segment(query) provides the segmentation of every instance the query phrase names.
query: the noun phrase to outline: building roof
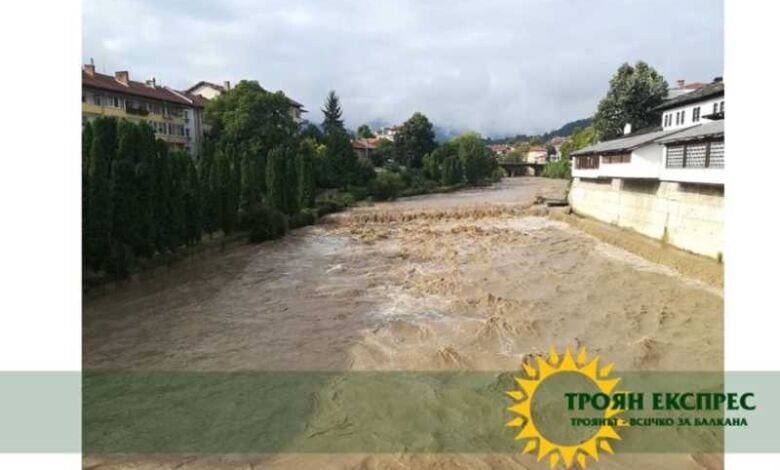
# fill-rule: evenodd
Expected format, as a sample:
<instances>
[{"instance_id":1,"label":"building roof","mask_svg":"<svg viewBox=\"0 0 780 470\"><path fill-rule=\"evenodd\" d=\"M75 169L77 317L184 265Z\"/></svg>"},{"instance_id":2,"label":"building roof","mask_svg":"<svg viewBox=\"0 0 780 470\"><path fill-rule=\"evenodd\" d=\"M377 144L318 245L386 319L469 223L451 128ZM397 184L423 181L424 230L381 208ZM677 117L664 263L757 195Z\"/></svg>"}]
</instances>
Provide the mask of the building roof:
<instances>
[{"instance_id":1,"label":"building roof","mask_svg":"<svg viewBox=\"0 0 780 470\"><path fill-rule=\"evenodd\" d=\"M724 85L723 81L717 81L690 92L665 101L653 109L658 110L663 110L680 106L690 103L710 98L724 95Z\"/></svg>"},{"instance_id":2,"label":"building roof","mask_svg":"<svg viewBox=\"0 0 780 470\"><path fill-rule=\"evenodd\" d=\"M197 107L205 108L206 105L210 100L202 96L190 93L184 92L183 93L186 97L191 100L193 105Z\"/></svg>"},{"instance_id":3,"label":"building roof","mask_svg":"<svg viewBox=\"0 0 780 470\"><path fill-rule=\"evenodd\" d=\"M360 150L373 150L378 147L368 139L356 139L352 141L352 148Z\"/></svg>"},{"instance_id":4,"label":"building roof","mask_svg":"<svg viewBox=\"0 0 780 470\"><path fill-rule=\"evenodd\" d=\"M592 154L620 152L623 151L630 151L642 146L649 144L683 131L686 129L660 130L657 128L652 128L647 132L638 131L627 136L597 143L571 153L572 156L576 156Z\"/></svg>"},{"instance_id":5,"label":"building roof","mask_svg":"<svg viewBox=\"0 0 780 470\"><path fill-rule=\"evenodd\" d=\"M229 90L224 86L206 81L200 81L188 89L180 92L189 98L194 97L198 97L197 99L193 99L195 105L199 105L205 108L205 104L209 102L209 100L199 95L194 94L193 91L199 87L204 86L208 86L218 90L222 94ZM299 108L301 112L309 112L304 109L304 105L289 97L285 93L285 98L288 100L292 107Z\"/></svg>"},{"instance_id":6,"label":"building roof","mask_svg":"<svg viewBox=\"0 0 780 470\"><path fill-rule=\"evenodd\" d=\"M659 139L658 143L666 144L712 138L713 137L720 137L724 136L724 125L725 121L721 120L718 121L708 122L695 126L687 128L684 130L671 136L665 138Z\"/></svg>"},{"instance_id":7,"label":"building roof","mask_svg":"<svg viewBox=\"0 0 780 470\"><path fill-rule=\"evenodd\" d=\"M192 93L192 91L199 87L206 85L216 89L220 91L220 92L224 92L227 90L224 86L216 84L211 82L205 81L200 81L186 90L184 91L187 93Z\"/></svg>"},{"instance_id":8,"label":"building roof","mask_svg":"<svg viewBox=\"0 0 780 470\"><path fill-rule=\"evenodd\" d=\"M205 108L206 104L211 101L204 97L184 91L169 89L170 90L178 95L183 97L189 101L192 106L199 108Z\"/></svg>"},{"instance_id":9,"label":"building roof","mask_svg":"<svg viewBox=\"0 0 780 470\"><path fill-rule=\"evenodd\" d=\"M113 76L102 74L96 72L91 74L82 69L82 86L97 89L141 97L180 104L190 105L189 101L168 89L167 88L135 81L129 80L127 85L119 81Z\"/></svg>"},{"instance_id":10,"label":"building roof","mask_svg":"<svg viewBox=\"0 0 780 470\"><path fill-rule=\"evenodd\" d=\"M290 103L293 107L299 108L303 111L301 112L309 112L303 109L303 107L304 105L289 97L285 95L285 96ZM283 94L285 93L283 92L282 92Z\"/></svg>"}]
</instances>

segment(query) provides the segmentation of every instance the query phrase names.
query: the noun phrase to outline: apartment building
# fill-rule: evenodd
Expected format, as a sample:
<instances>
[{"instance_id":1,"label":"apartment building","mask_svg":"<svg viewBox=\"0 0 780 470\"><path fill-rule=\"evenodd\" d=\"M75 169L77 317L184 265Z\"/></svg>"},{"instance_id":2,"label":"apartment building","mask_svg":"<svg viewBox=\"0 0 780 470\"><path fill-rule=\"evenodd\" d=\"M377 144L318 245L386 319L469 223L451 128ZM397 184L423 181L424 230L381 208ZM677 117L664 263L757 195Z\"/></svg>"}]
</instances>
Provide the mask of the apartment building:
<instances>
[{"instance_id":1,"label":"apartment building","mask_svg":"<svg viewBox=\"0 0 780 470\"><path fill-rule=\"evenodd\" d=\"M112 75L97 73L93 64L86 64L82 70L82 119L86 121L101 116L110 116L135 122L145 122L152 126L157 137L165 142L172 148L185 150L196 156L199 152L201 133L200 129L194 131L193 122L197 116L198 110L190 99L175 91L157 84L155 79L140 82L131 80L129 71L119 71Z\"/></svg>"}]
</instances>

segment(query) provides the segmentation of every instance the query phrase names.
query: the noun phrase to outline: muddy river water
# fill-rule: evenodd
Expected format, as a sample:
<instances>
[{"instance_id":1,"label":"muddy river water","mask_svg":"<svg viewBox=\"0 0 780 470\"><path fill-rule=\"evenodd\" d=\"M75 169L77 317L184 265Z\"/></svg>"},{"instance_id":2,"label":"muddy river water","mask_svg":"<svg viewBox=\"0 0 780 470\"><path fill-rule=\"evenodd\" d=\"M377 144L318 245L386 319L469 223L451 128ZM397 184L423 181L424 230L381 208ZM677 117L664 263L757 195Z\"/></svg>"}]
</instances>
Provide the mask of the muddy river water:
<instances>
[{"instance_id":1,"label":"muddy river water","mask_svg":"<svg viewBox=\"0 0 780 470\"><path fill-rule=\"evenodd\" d=\"M423 196L351 210L273 242L229 248L222 254L183 262L159 276L84 301L84 369L110 369L203 371L310 370L515 370L527 356L545 353L551 344L559 349L587 346L589 352L610 359L618 370L717 370L723 367L723 300L721 290L602 242L530 206L538 196L564 198L566 182L536 178L511 178L491 187L440 195ZM194 456L120 457L87 456L84 467L104 468L550 468L531 457L506 454L343 454L337 455L285 454L255 461L239 456ZM674 455L617 455L601 462L600 468L722 468L718 456L678 454Z\"/></svg>"}]
</instances>

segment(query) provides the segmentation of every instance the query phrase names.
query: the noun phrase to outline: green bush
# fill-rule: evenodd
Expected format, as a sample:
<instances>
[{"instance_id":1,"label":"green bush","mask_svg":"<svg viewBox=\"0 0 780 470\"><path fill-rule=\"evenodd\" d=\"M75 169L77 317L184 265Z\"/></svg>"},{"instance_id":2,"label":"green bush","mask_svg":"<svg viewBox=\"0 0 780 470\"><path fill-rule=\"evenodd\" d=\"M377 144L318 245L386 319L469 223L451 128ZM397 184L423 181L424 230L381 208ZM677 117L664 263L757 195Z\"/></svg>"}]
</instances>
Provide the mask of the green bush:
<instances>
[{"instance_id":1,"label":"green bush","mask_svg":"<svg viewBox=\"0 0 780 470\"><path fill-rule=\"evenodd\" d=\"M283 237L288 231L288 223L287 216L277 210L262 206L248 211L246 215L246 224L249 228L250 232L249 237L251 243L258 243Z\"/></svg>"},{"instance_id":2,"label":"green bush","mask_svg":"<svg viewBox=\"0 0 780 470\"><path fill-rule=\"evenodd\" d=\"M506 176L506 172L500 167L498 167L494 169L493 173L489 179L493 182L497 182L501 181L502 178Z\"/></svg>"},{"instance_id":3,"label":"green bush","mask_svg":"<svg viewBox=\"0 0 780 470\"><path fill-rule=\"evenodd\" d=\"M404 182L401 176L393 172L385 171L378 174L375 180L371 181L370 190L372 195L376 200L383 201L395 198L404 186Z\"/></svg>"},{"instance_id":4,"label":"green bush","mask_svg":"<svg viewBox=\"0 0 780 470\"><path fill-rule=\"evenodd\" d=\"M294 229L306 226L315 224L317 217L316 211L312 209L304 209L290 217L289 222L289 228Z\"/></svg>"},{"instance_id":5,"label":"green bush","mask_svg":"<svg viewBox=\"0 0 780 470\"><path fill-rule=\"evenodd\" d=\"M345 206L335 200L330 199L316 202L316 214L318 218L326 215L332 213L340 212L344 210Z\"/></svg>"},{"instance_id":6,"label":"green bush","mask_svg":"<svg viewBox=\"0 0 780 470\"><path fill-rule=\"evenodd\" d=\"M571 179L571 168L570 161L566 159L561 159L561 160L550 162L546 164L542 174L543 177L558 179Z\"/></svg>"},{"instance_id":7,"label":"green bush","mask_svg":"<svg viewBox=\"0 0 780 470\"><path fill-rule=\"evenodd\" d=\"M350 204L358 201L365 200L370 194L369 188L365 186L348 186L345 194L349 194L353 200Z\"/></svg>"}]
</instances>

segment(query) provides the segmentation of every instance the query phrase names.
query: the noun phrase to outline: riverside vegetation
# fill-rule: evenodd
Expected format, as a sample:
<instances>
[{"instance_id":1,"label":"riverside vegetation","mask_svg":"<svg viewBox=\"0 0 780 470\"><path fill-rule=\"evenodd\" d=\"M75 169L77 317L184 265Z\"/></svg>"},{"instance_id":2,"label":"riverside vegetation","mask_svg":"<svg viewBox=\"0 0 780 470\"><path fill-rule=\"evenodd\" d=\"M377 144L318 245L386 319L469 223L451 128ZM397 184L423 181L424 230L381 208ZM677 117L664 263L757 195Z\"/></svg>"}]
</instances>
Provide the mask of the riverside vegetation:
<instances>
[{"instance_id":1,"label":"riverside vegetation","mask_svg":"<svg viewBox=\"0 0 780 470\"><path fill-rule=\"evenodd\" d=\"M383 141L372 158L359 158L352 147L350 132L345 128L338 96L331 91L324 102L322 126L296 124L289 114L289 101L281 92L270 93L252 81L245 81L209 103L204 114L207 127L202 154L195 160L185 151L169 149L148 124L102 117L84 124L82 132L82 208L84 285L114 279L124 279L140 269L146 261L183 251L207 238L246 233L252 243L283 237L290 229L313 224L317 218L363 200L389 200L398 196L446 191L498 180L501 176L495 157L476 134L469 133L440 145L435 142L432 123L419 112L404 123L394 143Z\"/></svg>"}]
</instances>

